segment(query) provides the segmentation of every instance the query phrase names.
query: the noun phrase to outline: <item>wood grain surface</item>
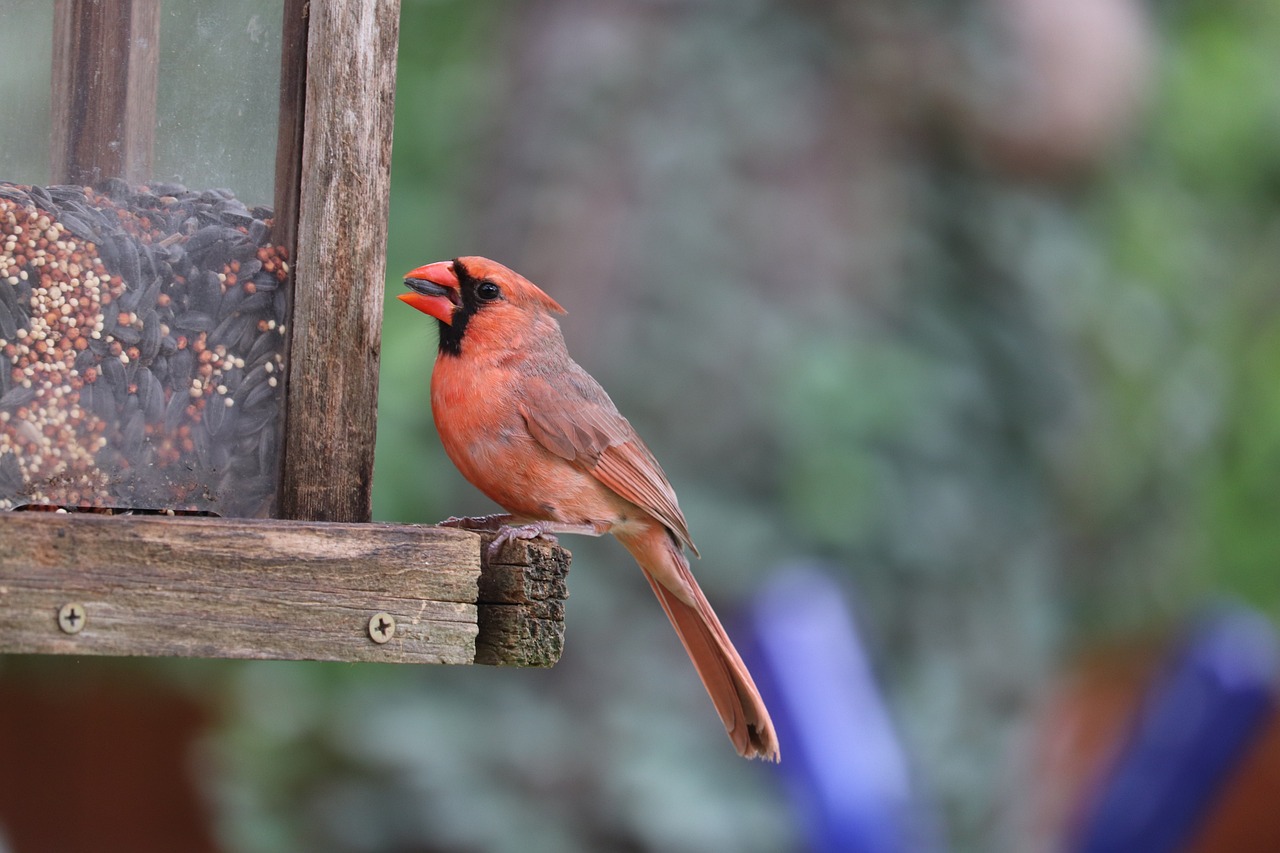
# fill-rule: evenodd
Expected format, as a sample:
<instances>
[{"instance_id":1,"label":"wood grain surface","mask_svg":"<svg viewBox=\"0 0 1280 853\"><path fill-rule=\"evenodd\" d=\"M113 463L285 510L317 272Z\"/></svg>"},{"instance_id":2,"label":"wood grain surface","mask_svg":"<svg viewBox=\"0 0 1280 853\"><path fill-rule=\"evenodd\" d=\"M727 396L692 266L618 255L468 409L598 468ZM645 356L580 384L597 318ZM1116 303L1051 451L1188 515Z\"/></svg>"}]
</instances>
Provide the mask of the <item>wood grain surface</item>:
<instances>
[{"instance_id":1,"label":"wood grain surface","mask_svg":"<svg viewBox=\"0 0 1280 853\"><path fill-rule=\"evenodd\" d=\"M563 652L565 624L565 600L568 596L566 577L570 563L569 551L540 542L518 541L508 543L490 560L487 546L493 537L485 536L484 563L479 582L479 635L476 642L475 663L532 667L547 667L557 662Z\"/></svg>"},{"instance_id":2,"label":"wood grain surface","mask_svg":"<svg viewBox=\"0 0 1280 853\"><path fill-rule=\"evenodd\" d=\"M320 521L368 521L370 516L390 181L390 161L399 16L399 0L312 0L309 5L302 159L288 365L285 444L283 450L280 514L283 518Z\"/></svg>"},{"instance_id":3,"label":"wood grain surface","mask_svg":"<svg viewBox=\"0 0 1280 853\"><path fill-rule=\"evenodd\" d=\"M135 183L150 180L154 142L159 61L160 0L120 0L111 4L88 0L55 0L51 107L51 174L53 183L93 184L105 178L116 177Z\"/></svg>"},{"instance_id":4,"label":"wood grain surface","mask_svg":"<svg viewBox=\"0 0 1280 853\"><path fill-rule=\"evenodd\" d=\"M282 659L550 666L563 648L563 603L568 553L547 543L512 543L482 572L482 538L474 533L419 525L318 523L259 520L7 512L0 516L0 653ZM396 626L388 643L375 643L370 635L369 621L378 613L390 614ZM77 633L67 633L59 623L59 611L68 604L79 605Z\"/></svg>"}]
</instances>

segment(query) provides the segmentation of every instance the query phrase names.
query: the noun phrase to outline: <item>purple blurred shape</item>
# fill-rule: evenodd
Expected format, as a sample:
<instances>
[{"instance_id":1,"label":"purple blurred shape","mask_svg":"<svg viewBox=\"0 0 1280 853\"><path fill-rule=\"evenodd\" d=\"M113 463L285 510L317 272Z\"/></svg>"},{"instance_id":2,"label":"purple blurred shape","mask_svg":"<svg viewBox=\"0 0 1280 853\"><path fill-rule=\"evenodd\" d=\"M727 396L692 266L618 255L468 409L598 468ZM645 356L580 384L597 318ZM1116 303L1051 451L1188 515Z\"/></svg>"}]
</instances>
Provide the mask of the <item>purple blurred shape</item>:
<instances>
[{"instance_id":1,"label":"purple blurred shape","mask_svg":"<svg viewBox=\"0 0 1280 853\"><path fill-rule=\"evenodd\" d=\"M1232 609L1212 613L1195 624L1147 693L1136 714L1131 731L1089 800L1070 849L1084 853L1161 853L1183 849L1201 827L1231 775L1265 727L1276 705L1277 639L1269 621L1250 610Z\"/></svg>"},{"instance_id":2,"label":"purple blurred shape","mask_svg":"<svg viewBox=\"0 0 1280 853\"><path fill-rule=\"evenodd\" d=\"M778 731L783 757L780 767L813 851L824 853L890 853L935 850L933 825L913 797L909 768L857 632L854 619L837 584L817 565L800 565L784 569L759 592L750 611L752 665Z\"/></svg>"}]
</instances>

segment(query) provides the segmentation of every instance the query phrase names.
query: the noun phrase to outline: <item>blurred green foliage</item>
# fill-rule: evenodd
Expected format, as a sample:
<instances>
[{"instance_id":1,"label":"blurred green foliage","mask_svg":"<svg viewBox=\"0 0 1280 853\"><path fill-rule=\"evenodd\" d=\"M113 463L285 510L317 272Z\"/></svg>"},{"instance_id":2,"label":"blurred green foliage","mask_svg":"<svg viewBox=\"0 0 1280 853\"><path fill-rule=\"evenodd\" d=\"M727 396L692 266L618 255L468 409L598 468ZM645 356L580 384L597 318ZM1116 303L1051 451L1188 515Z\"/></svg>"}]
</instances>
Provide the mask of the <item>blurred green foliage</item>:
<instances>
[{"instance_id":1,"label":"blurred green foliage","mask_svg":"<svg viewBox=\"0 0 1280 853\"><path fill-rule=\"evenodd\" d=\"M869 3L859 11L789 2L504 7L439 0L404 4L394 157L389 294L413 265L478 252L529 274L571 310L563 322L572 351L611 392L667 466L704 555L697 574L728 617L780 560L820 554L843 566L922 789L939 806L954 849L994 850L1025 803L1009 793L1019 735L1047 683L1076 649L1165 630L1210 598L1233 595L1280 615L1274 567L1280 555L1280 404L1275 195L1279 16L1265 4L1185 2L1142 17L1158 49L1144 57L1153 84L1134 132L1117 131L1085 167L1029 169L984 131L983 110L1017 53L973 49L1005 38L994 4ZM734 758L660 613L623 553L608 542L575 541L566 658L551 673L351 670L245 670L245 683L269 682L298 713L261 721L240 701L221 754L237 757L224 813L241 849L792 850L800 837L774 779ZM424 318L387 302L375 504L378 518L416 522L493 509L454 473L433 436L427 397L435 334ZM287 754L310 755L284 781L255 766Z\"/></svg>"}]
</instances>

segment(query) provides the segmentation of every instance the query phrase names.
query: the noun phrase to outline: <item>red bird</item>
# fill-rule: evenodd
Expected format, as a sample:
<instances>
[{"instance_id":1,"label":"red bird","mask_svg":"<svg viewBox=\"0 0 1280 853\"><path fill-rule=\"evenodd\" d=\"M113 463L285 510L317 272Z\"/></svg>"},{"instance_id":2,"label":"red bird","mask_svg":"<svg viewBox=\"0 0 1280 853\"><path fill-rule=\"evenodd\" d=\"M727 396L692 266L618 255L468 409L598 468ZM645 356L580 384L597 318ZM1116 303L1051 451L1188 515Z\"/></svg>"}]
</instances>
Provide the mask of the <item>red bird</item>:
<instances>
[{"instance_id":1,"label":"red bird","mask_svg":"<svg viewBox=\"0 0 1280 853\"><path fill-rule=\"evenodd\" d=\"M773 724L749 672L690 571L684 547L697 553L673 489L655 458L598 383L569 357L556 316L565 310L532 282L498 263L481 257L467 257L417 267L404 280L411 291L398 298L440 321L439 350L430 386L434 421L447 454L464 476L510 514L444 522L453 526L499 531L496 546L512 538L534 538L559 533L614 534L638 562L693 662L739 755L778 761L779 749Z\"/></svg>"}]
</instances>

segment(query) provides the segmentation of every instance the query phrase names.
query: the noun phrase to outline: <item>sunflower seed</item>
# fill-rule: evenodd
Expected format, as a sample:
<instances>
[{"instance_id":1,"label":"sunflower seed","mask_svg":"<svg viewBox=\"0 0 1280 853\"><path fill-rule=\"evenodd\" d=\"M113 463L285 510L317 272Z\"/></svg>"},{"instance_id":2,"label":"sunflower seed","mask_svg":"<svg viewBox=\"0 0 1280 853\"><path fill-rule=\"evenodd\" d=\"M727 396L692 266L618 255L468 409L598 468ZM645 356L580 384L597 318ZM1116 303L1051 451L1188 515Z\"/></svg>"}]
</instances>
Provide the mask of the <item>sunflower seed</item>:
<instances>
[{"instance_id":1,"label":"sunflower seed","mask_svg":"<svg viewBox=\"0 0 1280 853\"><path fill-rule=\"evenodd\" d=\"M174 353L168 360L167 365L169 373L169 388L175 393L181 393L185 395L193 377L195 368L195 358L190 349L182 349Z\"/></svg>"},{"instance_id":2,"label":"sunflower seed","mask_svg":"<svg viewBox=\"0 0 1280 853\"><path fill-rule=\"evenodd\" d=\"M170 434L176 433L183 422L189 402L189 397L185 390L173 390L166 406L164 421L166 432Z\"/></svg>"},{"instance_id":3,"label":"sunflower seed","mask_svg":"<svg viewBox=\"0 0 1280 853\"><path fill-rule=\"evenodd\" d=\"M165 410L165 394L164 389L152 371L145 367L139 367L134 378L134 383L137 388L137 395L140 401L142 409L148 423L159 423L163 421Z\"/></svg>"},{"instance_id":4,"label":"sunflower seed","mask_svg":"<svg viewBox=\"0 0 1280 853\"><path fill-rule=\"evenodd\" d=\"M17 337L18 325L11 307L0 300L0 337L10 341ZM0 283L0 291L7 291L11 288L6 284Z\"/></svg>"},{"instance_id":5,"label":"sunflower seed","mask_svg":"<svg viewBox=\"0 0 1280 853\"><path fill-rule=\"evenodd\" d=\"M152 362L160 352L162 337L158 312L152 311L143 319L140 347L140 356L146 364Z\"/></svg>"},{"instance_id":6,"label":"sunflower seed","mask_svg":"<svg viewBox=\"0 0 1280 853\"><path fill-rule=\"evenodd\" d=\"M175 319L175 327L182 330L198 332L208 331L214 327L215 321L211 314L192 310Z\"/></svg>"},{"instance_id":7,"label":"sunflower seed","mask_svg":"<svg viewBox=\"0 0 1280 853\"><path fill-rule=\"evenodd\" d=\"M25 387L20 385L13 388L0 397L0 410L12 410L25 405L35 399L37 393L35 387Z\"/></svg>"},{"instance_id":8,"label":"sunflower seed","mask_svg":"<svg viewBox=\"0 0 1280 853\"><path fill-rule=\"evenodd\" d=\"M141 461L144 452L145 426L145 416L141 410L132 413L125 422L125 426L122 432L122 448L127 457Z\"/></svg>"},{"instance_id":9,"label":"sunflower seed","mask_svg":"<svg viewBox=\"0 0 1280 853\"><path fill-rule=\"evenodd\" d=\"M8 308L12 311L16 310L17 306L17 300L15 287L6 281L0 282L0 304Z\"/></svg>"},{"instance_id":10,"label":"sunflower seed","mask_svg":"<svg viewBox=\"0 0 1280 853\"><path fill-rule=\"evenodd\" d=\"M250 348L245 358L246 363L253 367L261 363L279 349L279 343L274 332L269 331L258 336Z\"/></svg>"},{"instance_id":11,"label":"sunflower seed","mask_svg":"<svg viewBox=\"0 0 1280 853\"><path fill-rule=\"evenodd\" d=\"M105 358L101 364L102 376L112 388L118 399L126 392L128 383L125 368L117 358Z\"/></svg>"},{"instance_id":12,"label":"sunflower seed","mask_svg":"<svg viewBox=\"0 0 1280 853\"><path fill-rule=\"evenodd\" d=\"M94 413L108 428L113 427L117 421L117 400L110 387L101 382L97 382L82 389L82 397L86 391L91 393L90 404Z\"/></svg>"},{"instance_id":13,"label":"sunflower seed","mask_svg":"<svg viewBox=\"0 0 1280 853\"><path fill-rule=\"evenodd\" d=\"M56 210L52 198L44 188L39 186L32 186L29 191L31 199L41 208L47 212Z\"/></svg>"},{"instance_id":14,"label":"sunflower seed","mask_svg":"<svg viewBox=\"0 0 1280 853\"><path fill-rule=\"evenodd\" d=\"M253 388L247 396L244 405L246 409L253 409L262 403L271 400L275 393L276 388L265 382Z\"/></svg>"},{"instance_id":15,"label":"sunflower seed","mask_svg":"<svg viewBox=\"0 0 1280 853\"><path fill-rule=\"evenodd\" d=\"M227 416L228 408L221 397L216 396L207 402L203 412L203 423L212 437L216 436L221 429Z\"/></svg>"},{"instance_id":16,"label":"sunflower seed","mask_svg":"<svg viewBox=\"0 0 1280 853\"><path fill-rule=\"evenodd\" d=\"M253 321L252 317L246 318L233 314L226 317L209 335L208 340L211 345L225 345L230 344L239 339L241 327L245 320Z\"/></svg>"},{"instance_id":17,"label":"sunflower seed","mask_svg":"<svg viewBox=\"0 0 1280 853\"><path fill-rule=\"evenodd\" d=\"M111 334L117 340L127 345L131 346L139 343L142 339L142 330L132 325L117 325Z\"/></svg>"},{"instance_id":18,"label":"sunflower seed","mask_svg":"<svg viewBox=\"0 0 1280 853\"><path fill-rule=\"evenodd\" d=\"M0 495L11 495L17 493L24 485L22 472L19 460L16 454L10 451L0 453Z\"/></svg>"}]
</instances>

